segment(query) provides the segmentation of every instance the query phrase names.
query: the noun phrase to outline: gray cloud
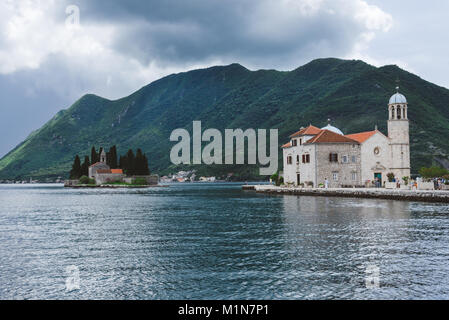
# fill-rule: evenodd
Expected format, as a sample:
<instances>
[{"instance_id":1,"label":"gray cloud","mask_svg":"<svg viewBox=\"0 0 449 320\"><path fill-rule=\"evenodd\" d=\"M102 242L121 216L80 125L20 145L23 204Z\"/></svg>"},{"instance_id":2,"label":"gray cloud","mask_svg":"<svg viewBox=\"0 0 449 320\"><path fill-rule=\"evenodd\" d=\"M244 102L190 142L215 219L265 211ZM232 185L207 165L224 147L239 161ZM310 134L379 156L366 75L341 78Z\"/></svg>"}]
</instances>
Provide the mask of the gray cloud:
<instances>
[{"instance_id":1,"label":"gray cloud","mask_svg":"<svg viewBox=\"0 0 449 320\"><path fill-rule=\"evenodd\" d=\"M218 64L240 63L251 69L261 68L291 70L313 59L321 57L360 58L377 65L395 62L412 70L442 70L437 61L422 61L424 47L412 41L414 35L407 30L415 28L415 35L425 33L426 28L414 26L412 17L398 5L382 0L195 0L184 1L178 0L151 1L87 0L44 2L30 0L21 2L10 1L0 2L0 30L4 36L0 38L0 135L0 156L8 151L34 129L38 128L62 108L66 108L84 93L95 93L111 99L127 95L148 83L170 73ZM80 27L68 29L64 23L67 17L64 9L72 3L80 8ZM422 11L417 2L412 1L413 16L418 16ZM405 48L388 50L398 43L397 32ZM445 53L437 56L443 61Z\"/></svg>"},{"instance_id":2,"label":"gray cloud","mask_svg":"<svg viewBox=\"0 0 449 320\"><path fill-rule=\"evenodd\" d=\"M214 0L204 1L170 1L81 1L79 4L82 9L84 21L88 23L107 23L113 21L126 24L117 32L113 45L115 49L123 54L136 58L144 65L153 61L172 64L209 60L218 57L227 61L243 61L252 66L256 67L291 68L311 57L332 55L337 56L348 54L362 33L378 29L387 28L390 22L386 13L380 12L363 12L364 8L359 5L360 1L240 1L235 0L221 1ZM377 15L380 19L374 27L368 27L362 19L356 19L356 14Z\"/></svg>"}]
</instances>

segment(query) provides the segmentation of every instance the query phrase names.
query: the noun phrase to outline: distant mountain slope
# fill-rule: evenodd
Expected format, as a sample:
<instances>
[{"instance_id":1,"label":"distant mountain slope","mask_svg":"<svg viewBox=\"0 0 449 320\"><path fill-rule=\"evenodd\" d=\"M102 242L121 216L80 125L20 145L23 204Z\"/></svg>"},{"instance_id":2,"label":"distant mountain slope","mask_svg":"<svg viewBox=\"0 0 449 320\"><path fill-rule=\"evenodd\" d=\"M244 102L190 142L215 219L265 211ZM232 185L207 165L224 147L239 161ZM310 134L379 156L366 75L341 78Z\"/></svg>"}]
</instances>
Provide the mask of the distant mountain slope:
<instances>
[{"instance_id":1,"label":"distant mountain slope","mask_svg":"<svg viewBox=\"0 0 449 320\"><path fill-rule=\"evenodd\" d=\"M93 95L85 95L66 110L60 111L57 115L0 160L0 179L56 177L61 176L66 177L75 154L88 155L91 147L117 145L119 153L125 153L128 148L141 148L148 156L152 170L161 174L178 170L169 162L169 153L172 145L169 141L170 132L177 128L191 128L193 120L201 120L204 128L279 128L280 144L286 141L289 134L310 123L323 127L330 117L332 123L346 133L370 130L377 124L382 132L386 132L388 98L394 93L395 81L398 77L401 82L401 91L408 99L411 130L411 147L412 171L416 173L419 167L435 162L447 164L449 140L449 90L430 83L395 66L374 67L361 61L332 59L317 59L288 73L271 70L250 71L238 64L208 68L167 76L144 87L127 97L112 101ZM200 172L219 175L233 172L242 179L256 178L257 166L204 166L199 168Z\"/></svg>"}]
</instances>

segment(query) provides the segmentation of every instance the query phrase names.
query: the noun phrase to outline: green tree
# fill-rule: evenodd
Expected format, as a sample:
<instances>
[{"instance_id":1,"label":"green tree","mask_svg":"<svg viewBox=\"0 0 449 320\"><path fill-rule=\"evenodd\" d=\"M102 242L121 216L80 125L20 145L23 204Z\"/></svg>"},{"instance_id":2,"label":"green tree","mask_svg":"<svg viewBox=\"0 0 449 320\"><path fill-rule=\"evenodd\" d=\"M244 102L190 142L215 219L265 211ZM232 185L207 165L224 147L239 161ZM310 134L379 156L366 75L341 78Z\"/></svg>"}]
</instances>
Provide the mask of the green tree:
<instances>
[{"instance_id":1,"label":"green tree","mask_svg":"<svg viewBox=\"0 0 449 320\"><path fill-rule=\"evenodd\" d=\"M125 170L126 168L126 156L120 156L119 161L119 168Z\"/></svg>"},{"instance_id":2,"label":"green tree","mask_svg":"<svg viewBox=\"0 0 449 320\"><path fill-rule=\"evenodd\" d=\"M80 159L78 155L75 156L74 162L72 166L72 170L70 172L70 179L78 179L81 175L81 166Z\"/></svg>"},{"instance_id":3,"label":"green tree","mask_svg":"<svg viewBox=\"0 0 449 320\"><path fill-rule=\"evenodd\" d=\"M90 164L89 157L87 156L85 156L83 164L81 166L81 176L88 176L88 171Z\"/></svg>"},{"instance_id":4,"label":"green tree","mask_svg":"<svg viewBox=\"0 0 449 320\"><path fill-rule=\"evenodd\" d=\"M129 149L126 155L125 166L125 173L128 175L134 175L135 173L135 157L132 149Z\"/></svg>"},{"instance_id":5,"label":"green tree","mask_svg":"<svg viewBox=\"0 0 449 320\"><path fill-rule=\"evenodd\" d=\"M441 177L445 175L449 174L449 171L443 168L435 166L430 166L432 167L422 167L419 171L419 173L422 177L427 178L434 178Z\"/></svg>"},{"instance_id":6,"label":"green tree","mask_svg":"<svg viewBox=\"0 0 449 320\"><path fill-rule=\"evenodd\" d=\"M92 179L84 175L80 177L80 180L79 178L81 184L91 185L95 184L95 179Z\"/></svg>"},{"instance_id":7,"label":"green tree","mask_svg":"<svg viewBox=\"0 0 449 320\"><path fill-rule=\"evenodd\" d=\"M114 169L118 168L116 147L115 145L111 147L107 153L107 164L111 167L109 168Z\"/></svg>"},{"instance_id":8,"label":"green tree","mask_svg":"<svg viewBox=\"0 0 449 320\"><path fill-rule=\"evenodd\" d=\"M387 174L387 177L389 182L393 182L393 181L395 177L394 173L391 172Z\"/></svg>"},{"instance_id":9,"label":"green tree","mask_svg":"<svg viewBox=\"0 0 449 320\"><path fill-rule=\"evenodd\" d=\"M145 153L143 156L144 160L143 175L150 175L150 171L148 163L148 159Z\"/></svg>"},{"instance_id":10,"label":"green tree","mask_svg":"<svg viewBox=\"0 0 449 320\"><path fill-rule=\"evenodd\" d=\"M91 164L94 164L99 161L99 155L98 155L94 146L92 146L91 153Z\"/></svg>"},{"instance_id":11,"label":"green tree","mask_svg":"<svg viewBox=\"0 0 449 320\"><path fill-rule=\"evenodd\" d=\"M137 149L136 155L134 163L134 174L137 175L147 175L149 174L148 161L145 155L143 154L141 148Z\"/></svg>"}]
</instances>

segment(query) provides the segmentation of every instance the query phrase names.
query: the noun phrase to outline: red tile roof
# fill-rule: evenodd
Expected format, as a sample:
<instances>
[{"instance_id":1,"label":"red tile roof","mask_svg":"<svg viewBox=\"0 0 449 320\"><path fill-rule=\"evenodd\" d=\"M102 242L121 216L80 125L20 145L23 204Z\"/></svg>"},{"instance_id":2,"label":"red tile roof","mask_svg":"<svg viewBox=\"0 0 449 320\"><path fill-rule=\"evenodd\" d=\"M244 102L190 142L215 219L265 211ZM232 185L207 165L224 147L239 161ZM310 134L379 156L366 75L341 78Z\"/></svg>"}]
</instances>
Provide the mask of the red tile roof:
<instances>
[{"instance_id":1,"label":"red tile roof","mask_svg":"<svg viewBox=\"0 0 449 320\"><path fill-rule=\"evenodd\" d=\"M89 166L90 167L96 166L102 164L106 165L106 163L101 162L97 162Z\"/></svg>"},{"instance_id":2,"label":"red tile roof","mask_svg":"<svg viewBox=\"0 0 449 320\"><path fill-rule=\"evenodd\" d=\"M354 143L358 144L358 141L352 139L342 135L333 132L328 130L321 130L321 132L317 135L311 139L306 142L306 144L321 143Z\"/></svg>"},{"instance_id":3,"label":"red tile roof","mask_svg":"<svg viewBox=\"0 0 449 320\"><path fill-rule=\"evenodd\" d=\"M304 128L297 132L289 136L292 137L290 138L297 137L303 135L315 135L319 134L322 130L312 125L307 126L309 127Z\"/></svg>"},{"instance_id":4,"label":"red tile roof","mask_svg":"<svg viewBox=\"0 0 449 320\"><path fill-rule=\"evenodd\" d=\"M287 148L291 147L291 143L289 143L291 142L287 143L281 146L281 148Z\"/></svg>"},{"instance_id":5,"label":"red tile roof","mask_svg":"<svg viewBox=\"0 0 449 320\"><path fill-rule=\"evenodd\" d=\"M116 174L123 174L123 170L121 169L111 169L111 173Z\"/></svg>"},{"instance_id":6,"label":"red tile roof","mask_svg":"<svg viewBox=\"0 0 449 320\"><path fill-rule=\"evenodd\" d=\"M362 143L368 139L372 136L378 131L376 130L372 131L358 133L346 135L346 137L357 141L360 143Z\"/></svg>"}]
</instances>

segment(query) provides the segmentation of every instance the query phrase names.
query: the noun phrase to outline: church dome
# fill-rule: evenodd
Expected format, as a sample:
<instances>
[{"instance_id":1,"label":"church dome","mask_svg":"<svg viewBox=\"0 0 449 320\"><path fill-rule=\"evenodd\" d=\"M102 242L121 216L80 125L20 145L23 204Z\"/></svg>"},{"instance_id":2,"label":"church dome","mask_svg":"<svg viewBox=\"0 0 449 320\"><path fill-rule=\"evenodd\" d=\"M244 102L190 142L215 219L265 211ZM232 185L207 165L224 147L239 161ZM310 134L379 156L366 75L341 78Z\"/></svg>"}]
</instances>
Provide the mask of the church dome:
<instances>
[{"instance_id":1,"label":"church dome","mask_svg":"<svg viewBox=\"0 0 449 320\"><path fill-rule=\"evenodd\" d=\"M340 135L344 135L342 131L339 129L329 124L325 127L321 128L321 130L327 130L331 131Z\"/></svg>"},{"instance_id":2,"label":"church dome","mask_svg":"<svg viewBox=\"0 0 449 320\"><path fill-rule=\"evenodd\" d=\"M398 92L391 97L389 101L389 104L406 103L407 103L407 101L404 95L403 95Z\"/></svg>"}]
</instances>

